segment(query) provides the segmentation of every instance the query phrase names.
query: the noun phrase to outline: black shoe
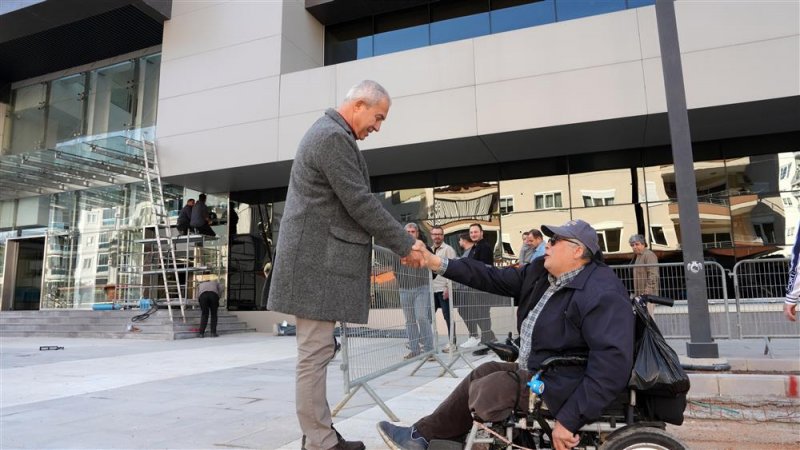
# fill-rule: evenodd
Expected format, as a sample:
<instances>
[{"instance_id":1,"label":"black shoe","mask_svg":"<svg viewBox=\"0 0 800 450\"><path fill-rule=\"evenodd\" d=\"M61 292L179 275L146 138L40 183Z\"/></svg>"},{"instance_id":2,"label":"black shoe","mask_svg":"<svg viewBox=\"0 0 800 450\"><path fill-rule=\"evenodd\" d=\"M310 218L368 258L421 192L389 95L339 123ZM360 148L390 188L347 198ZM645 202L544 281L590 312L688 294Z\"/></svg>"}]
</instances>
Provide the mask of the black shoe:
<instances>
[{"instance_id":1,"label":"black shoe","mask_svg":"<svg viewBox=\"0 0 800 450\"><path fill-rule=\"evenodd\" d=\"M204 332L199 332L197 336L199 338L203 338L205 337Z\"/></svg>"},{"instance_id":2,"label":"black shoe","mask_svg":"<svg viewBox=\"0 0 800 450\"><path fill-rule=\"evenodd\" d=\"M216 333L216 332L212 332L210 335L210 337L215 338L220 336Z\"/></svg>"},{"instance_id":3,"label":"black shoe","mask_svg":"<svg viewBox=\"0 0 800 450\"><path fill-rule=\"evenodd\" d=\"M488 348L483 348L485 349L480 349L473 352L472 355L475 356L484 356L488 354L489 350Z\"/></svg>"},{"instance_id":4,"label":"black shoe","mask_svg":"<svg viewBox=\"0 0 800 450\"><path fill-rule=\"evenodd\" d=\"M358 441L346 441L343 437L332 425L331 428L335 431L338 442L339 443L331 449L361 450L365 450L364 442ZM301 450L306 450L305 444L306 442L306 435L303 435L301 441Z\"/></svg>"}]
</instances>

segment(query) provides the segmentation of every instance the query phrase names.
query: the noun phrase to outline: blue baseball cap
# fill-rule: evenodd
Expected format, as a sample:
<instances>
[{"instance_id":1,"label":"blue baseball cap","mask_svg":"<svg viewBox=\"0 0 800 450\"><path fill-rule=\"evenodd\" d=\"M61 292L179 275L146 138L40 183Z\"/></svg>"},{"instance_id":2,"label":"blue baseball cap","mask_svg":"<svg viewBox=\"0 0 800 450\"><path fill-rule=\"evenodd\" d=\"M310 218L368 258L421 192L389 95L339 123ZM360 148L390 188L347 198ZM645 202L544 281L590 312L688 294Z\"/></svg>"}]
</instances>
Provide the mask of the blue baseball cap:
<instances>
[{"instance_id":1,"label":"blue baseball cap","mask_svg":"<svg viewBox=\"0 0 800 450\"><path fill-rule=\"evenodd\" d=\"M542 225L541 229L544 234L549 237L556 235L567 238L574 239L580 242L595 255L600 249L596 230L583 220L578 219L571 220L561 226Z\"/></svg>"}]
</instances>

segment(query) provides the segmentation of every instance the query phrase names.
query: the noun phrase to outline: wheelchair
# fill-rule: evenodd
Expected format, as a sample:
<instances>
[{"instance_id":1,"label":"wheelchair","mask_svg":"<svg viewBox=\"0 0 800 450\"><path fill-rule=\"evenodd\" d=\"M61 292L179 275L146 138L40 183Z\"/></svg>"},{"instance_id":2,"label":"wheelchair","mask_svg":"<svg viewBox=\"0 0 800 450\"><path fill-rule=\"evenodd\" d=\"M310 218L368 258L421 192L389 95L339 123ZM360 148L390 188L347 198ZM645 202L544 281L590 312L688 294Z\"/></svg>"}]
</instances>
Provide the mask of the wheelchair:
<instances>
[{"instance_id":1,"label":"wheelchair","mask_svg":"<svg viewBox=\"0 0 800 450\"><path fill-rule=\"evenodd\" d=\"M545 388L539 378L546 372L558 367L585 365L587 360L586 356L557 356L546 359L528 384L530 391L528 411L513 411L508 418L500 422L485 422L473 414L473 426L464 444L451 441L432 440L427 450L463 450L481 449L500 450L525 449L536 450L553 448L551 436L555 421L540 396ZM578 432L580 439L577 450L688 450L687 446L665 431L666 425L663 421L653 420L646 407L637 403L638 390L630 389L620 395L602 414L598 420L581 428ZM515 361L519 352L510 338L506 344L489 344L490 348L507 362ZM672 299L652 296L641 296L631 300L644 308L633 307L638 316L642 311L646 314L646 302L672 306Z\"/></svg>"}]
</instances>

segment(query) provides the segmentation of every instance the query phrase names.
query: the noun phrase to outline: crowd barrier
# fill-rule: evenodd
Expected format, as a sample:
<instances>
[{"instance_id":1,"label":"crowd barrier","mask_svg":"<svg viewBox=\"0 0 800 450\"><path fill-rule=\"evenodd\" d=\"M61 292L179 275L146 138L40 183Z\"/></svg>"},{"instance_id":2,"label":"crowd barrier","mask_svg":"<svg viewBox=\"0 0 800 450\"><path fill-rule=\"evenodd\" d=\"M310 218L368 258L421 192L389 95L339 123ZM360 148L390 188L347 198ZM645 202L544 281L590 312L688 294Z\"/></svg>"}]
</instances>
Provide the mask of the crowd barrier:
<instances>
[{"instance_id":1,"label":"crowd barrier","mask_svg":"<svg viewBox=\"0 0 800 450\"><path fill-rule=\"evenodd\" d=\"M688 315L688 307L685 275L687 270L683 263L664 263L648 265L617 265L611 267L624 284L630 295L641 294L645 292L636 292L637 285L640 291L645 283L640 277L647 277L647 271L656 270L658 278L658 290L654 294L670 298L675 300L675 306L671 307L657 305L653 315L656 322L665 337L672 338L686 338L690 337ZM717 262L705 262L702 270L705 275L706 287L712 336L716 338L733 338L732 316L736 313L729 299L726 278L726 270Z\"/></svg>"},{"instance_id":2,"label":"crowd barrier","mask_svg":"<svg viewBox=\"0 0 800 450\"><path fill-rule=\"evenodd\" d=\"M474 370L473 356L479 356L486 348L485 343L497 341L504 342L510 333L516 336L516 310L513 298L484 292L459 283L451 283L450 305L453 309L450 314L449 341L454 344L447 347L451 357L448 366L452 367L458 360L462 360ZM464 347L471 337L475 338L469 344L477 342L474 346Z\"/></svg>"},{"instance_id":3,"label":"crowd barrier","mask_svg":"<svg viewBox=\"0 0 800 450\"><path fill-rule=\"evenodd\" d=\"M800 333L800 329L795 322L790 322L784 317L783 312L790 260L785 258L775 259L743 260L737 263L733 269L733 275L736 307L738 334L740 338L766 337L797 337Z\"/></svg>"},{"instance_id":4,"label":"crowd barrier","mask_svg":"<svg viewBox=\"0 0 800 450\"><path fill-rule=\"evenodd\" d=\"M363 388L393 421L399 420L369 385L370 381L407 365L416 364L412 375L427 362L440 364L444 372L456 377L437 351L441 346L434 320L434 305L431 284L432 275L429 270L410 268L402 265L398 256L386 248L374 246L371 279L371 297L368 323L361 325L342 323L342 363L345 397L331 412L335 416L359 389Z\"/></svg>"}]
</instances>

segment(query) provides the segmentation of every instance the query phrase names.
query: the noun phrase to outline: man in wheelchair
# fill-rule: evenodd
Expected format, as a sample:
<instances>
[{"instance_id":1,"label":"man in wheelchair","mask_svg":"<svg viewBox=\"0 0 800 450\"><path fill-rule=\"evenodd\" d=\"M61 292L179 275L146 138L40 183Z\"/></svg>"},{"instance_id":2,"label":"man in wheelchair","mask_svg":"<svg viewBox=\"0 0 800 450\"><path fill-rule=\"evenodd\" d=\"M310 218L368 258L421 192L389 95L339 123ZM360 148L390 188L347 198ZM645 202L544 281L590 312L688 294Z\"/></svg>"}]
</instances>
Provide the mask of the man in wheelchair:
<instances>
[{"instance_id":1,"label":"man in wheelchair","mask_svg":"<svg viewBox=\"0 0 800 450\"><path fill-rule=\"evenodd\" d=\"M542 375L546 387L542 396L556 423L552 433L553 447L558 450L566 450L578 445L577 431L584 425L599 419L602 410L627 388L633 362L634 340L634 317L627 291L612 270L601 262L597 234L589 224L581 220L572 220L561 226L542 226L542 230L548 238L545 255L522 267L495 268L470 259L450 260L430 254L425 254L427 267L445 277L484 291L521 299L517 314L517 323L521 339L518 363L489 362L479 366L467 376L434 412L408 427L399 427L387 422L378 423L378 432L391 449L425 450L432 439L463 440L472 427L473 420L471 406L496 400L495 409L511 413L515 400L518 411L527 409L530 391L525 384L547 358L559 355L585 355L588 360L585 366L555 367ZM510 405L502 400L512 398Z\"/></svg>"}]
</instances>

